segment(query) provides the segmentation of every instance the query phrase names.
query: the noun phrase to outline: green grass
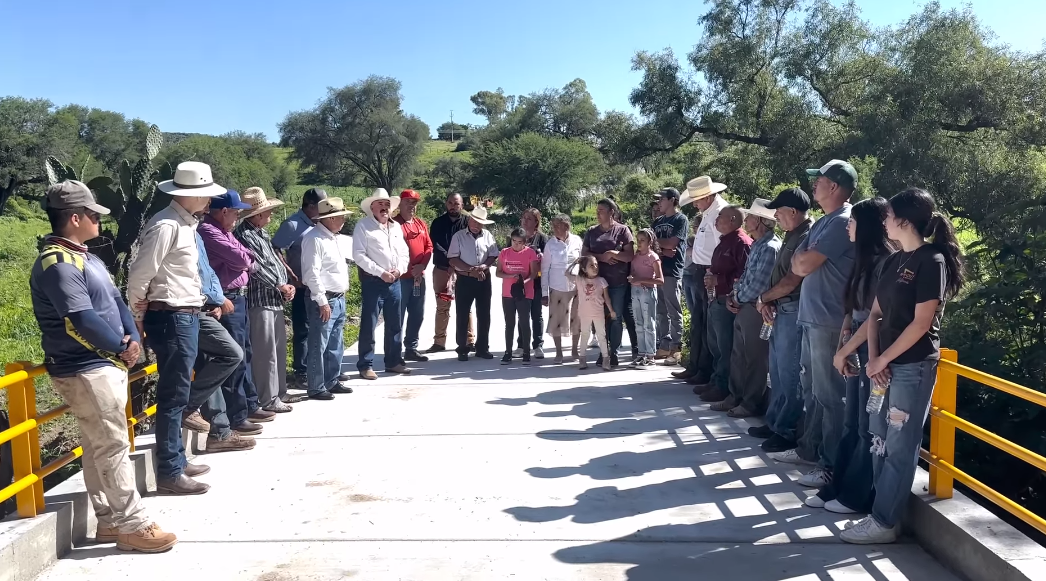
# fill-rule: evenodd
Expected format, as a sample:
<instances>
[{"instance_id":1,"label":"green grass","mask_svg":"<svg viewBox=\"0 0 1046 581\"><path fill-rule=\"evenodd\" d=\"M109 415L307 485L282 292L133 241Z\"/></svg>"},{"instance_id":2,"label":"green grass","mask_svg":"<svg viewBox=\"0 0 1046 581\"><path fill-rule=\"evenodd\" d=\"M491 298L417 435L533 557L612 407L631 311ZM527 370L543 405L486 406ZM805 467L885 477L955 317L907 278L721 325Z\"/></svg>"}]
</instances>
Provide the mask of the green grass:
<instances>
[{"instance_id":1,"label":"green grass","mask_svg":"<svg viewBox=\"0 0 1046 581\"><path fill-rule=\"evenodd\" d=\"M438 140L431 140L426 145L425 149L418 159L418 172L419 174L432 168L435 164L437 160L443 157L458 157L464 160L470 158L470 152L456 152L454 151L457 146L457 142L453 142Z\"/></svg>"}]
</instances>

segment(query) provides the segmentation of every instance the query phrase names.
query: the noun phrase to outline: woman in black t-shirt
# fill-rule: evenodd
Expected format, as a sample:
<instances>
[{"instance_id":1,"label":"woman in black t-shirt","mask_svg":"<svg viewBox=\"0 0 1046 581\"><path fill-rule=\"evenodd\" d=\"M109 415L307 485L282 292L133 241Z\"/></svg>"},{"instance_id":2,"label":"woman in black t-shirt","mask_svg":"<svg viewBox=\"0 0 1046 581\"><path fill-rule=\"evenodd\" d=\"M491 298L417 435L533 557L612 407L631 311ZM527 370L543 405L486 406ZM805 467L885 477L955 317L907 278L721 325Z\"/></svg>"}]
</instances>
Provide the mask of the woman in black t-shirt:
<instances>
[{"instance_id":1,"label":"woman in black t-shirt","mask_svg":"<svg viewBox=\"0 0 1046 581\"><path fill-rule=\"evenodd\" d=\"M845 514L870 512L874 498L872 460L870 455L871 437L869 430L869 415L865 410L870 390L870 380L863 370L868 361L866 341L867 321L875 296L876 287L882 265L892 252L891 244L887 237L885 223L888 213L888 201L880 196L858 202L852 208L848 228L850 240L855 243L855 263L844 292L845 316L841 333L840 348L834 359L834 367L846 377L844 428L834 461L832 479L819 490L818 494L807 498L806 506L821 507L832 512ZM857 354L858 366L854 369L847 360L853 354Z\"/></svg>"},{"instance_id":2,"label":"woman in black t-shirt","mask_svg":"<svg viewBox=\"0 0 1046 581\"><path fill-rule=\"evenodd\" d=\"M878 385L889 384L881 410L870 416L875 496L871 515L842 531L841 540L857 544L893 543L897 536L901 519L913 481L924 422L928 412L939 358L939 329L946 299L954 296L962 286L964 276L962 258L953 227L948 219L936 212L933 198L925 190L910 188L891 198L886 223L887 236L901 249L884 262L868 322L867 336L869 360L865 371Z\"/></svg>"}]
</instances>

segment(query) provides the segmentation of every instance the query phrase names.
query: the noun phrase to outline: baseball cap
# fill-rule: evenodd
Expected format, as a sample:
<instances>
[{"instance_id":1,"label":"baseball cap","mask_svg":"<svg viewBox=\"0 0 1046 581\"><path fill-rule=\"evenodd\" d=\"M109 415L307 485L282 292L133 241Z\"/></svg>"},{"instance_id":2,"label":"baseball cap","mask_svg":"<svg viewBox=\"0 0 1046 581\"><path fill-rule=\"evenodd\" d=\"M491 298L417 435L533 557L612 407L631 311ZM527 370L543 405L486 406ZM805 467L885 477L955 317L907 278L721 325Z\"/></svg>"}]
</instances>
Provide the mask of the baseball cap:
<instances>
[{"instance_id":1,"label":"baseball cap","mask_svg":"<svg viewBox=\"0 0 1046 581\"><path fill-rule=\"evenodd\" d=\"M796 209L801 212L809 210L811 204L809 195L802 188L787 188L778 193L774 200L764 207L772 210L784 207Z\"/></svg>"},{"instance_id":2,"label":"baseball cap","mask_svg":"<svg viewBox=\"0 0 1046 581\"><path fill-rule=\"evenodd\" d=\"M401 192L400 197L402 199L409 199L420 200L420 195L417 191L410 189L406 189Z\"/></svg>"},{"instance_id":3,"label":"baseball cap","mask_svg":"<svg viewBox=\"0 0 1046 581\"><path fill-rule=\"evenodd\" d=\"M680 192L676 189L671 187L667 187L660 190L656 195L656 199L672 199L678 201L680 198Z\"/></svg>"},{"instance_id":4,"label":"baseball cap","mask_svg":"<svg viewBox=\"0 0 1046 581\"><path fill-rule=\"evenodd\" d=\"M858 179L857 173L854 167L850 163L835 159L830 161L820 168L806 170L807 175L813 179L820 176L824 176L839 185L851 189L855 189L857 185Z\"/></svg>"},{"instance_id":5,"label":"baseball cap","mask_svg":"<svg viewBox=\"0 0 1046 581\"><path fill-rule=\"evenodd\" d=\"M210 205L210 209L228 209L242 210L251 209L252 205L242 202L238 192L230 189L224 194L212 198Z\"/></svg>"},{"instance_id":6,"label":"baseball cap","mask_svg":"<svg viewBox=\"0 0 1046 581\"><path fill-rule=\"evenodd\" d=\"M307 190L303 195L302 202L305 204L316 205L319 201L329 198L327 193L324 189L315 187Z\"/></svg>"},{"instance_id":7,"label":"baseball cap","mask_svg":"<svg viewBox=\"0 0 1046 581\"><path fill-rule=\"evenodd\" d=\"M65 180L49 187L46 192L45 203L45 208L64 209L70 209L85 208L99 214L106 215L110 214L110 209L98 204L93 192L83 182L75 180Z\"/></svg>"}]
</instances>

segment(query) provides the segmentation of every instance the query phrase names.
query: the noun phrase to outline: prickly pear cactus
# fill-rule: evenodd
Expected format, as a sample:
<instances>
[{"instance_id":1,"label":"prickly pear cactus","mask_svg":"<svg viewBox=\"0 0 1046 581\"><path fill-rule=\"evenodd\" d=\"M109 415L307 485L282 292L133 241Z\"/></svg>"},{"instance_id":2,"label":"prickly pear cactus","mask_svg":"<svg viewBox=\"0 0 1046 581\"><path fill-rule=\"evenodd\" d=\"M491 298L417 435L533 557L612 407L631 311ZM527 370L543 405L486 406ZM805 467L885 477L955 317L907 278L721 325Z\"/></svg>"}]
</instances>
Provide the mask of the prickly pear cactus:
<instances>
[{"instance_id":1,"label":"prickly pear cactus","mask_svg":"<svg viewBox=\"0 0 1046 581\"><path fill-rule=\"evenodd\" d=\"M151 125L146 140L146 158L150 161L154 159L158 155L163 143L163 135L159 128L155 125Z\"/></svg>"},{"instance_id":2,"label":"prickly pear cactus","mask_svg":"<svg viewBox=\"0 0 1046 581\"><path fill-rule=\"evenodd\" d=\"M53 156L48 156L45 161L45 169L49 181L49 185L53 185L65 180L79 180L75 169L64 164Z\"/></svg>"}]
</instances>

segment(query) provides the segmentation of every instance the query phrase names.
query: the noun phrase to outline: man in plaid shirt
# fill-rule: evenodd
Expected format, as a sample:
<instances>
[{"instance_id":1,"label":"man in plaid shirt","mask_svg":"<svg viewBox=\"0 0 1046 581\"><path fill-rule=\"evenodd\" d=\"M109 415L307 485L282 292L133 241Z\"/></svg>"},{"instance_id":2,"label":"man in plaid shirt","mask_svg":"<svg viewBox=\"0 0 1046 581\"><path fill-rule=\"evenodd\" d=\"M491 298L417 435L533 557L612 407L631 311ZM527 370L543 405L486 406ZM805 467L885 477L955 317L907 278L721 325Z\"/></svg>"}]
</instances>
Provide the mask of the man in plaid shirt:
<instances>
[{"instance_id":1,"label":"man in plaid shirt","mask_svg":"<svg viewBox=\"0 0 1046 581\"><path fill-rule=\"evenodd\" d=\"M745 213L744 228L754 241L744 270L727 302L727 308L735 314L732 346L730 361L729 395L722 401L712 405L710 409L728 412L728 416L741 418L761 414L766 407L767 379L769 368L769 342L759 336L764 321L755 304L759 296L769 288L773 271L782 242L775 232L776 221L774 211L765 207L770 200L756 199Z\"/></svg>"},{"instance_id":2,"label":"man in plaid shirt","mask_svg":"<svg viewBox=\"0 0 1046 581\"><path fill-rule=\"evenodd\" d=\"M252 207L240 213L241 221L235 231L235 236L254 256L255 268L250 275L246 295L250 325L250 343L252 351L250 362L253 379L257 389L259 402L265 411L280 413L292 411L287 393L286 372L286 345L287 341L284 317L284 304L294 298L296 289L288 281L287 269L276 253L265 228L271 220L273 209L281 205L281 201L267 198L262 188L252 187L244 191L242 201Z\"/></svg>"}]
</instances>

